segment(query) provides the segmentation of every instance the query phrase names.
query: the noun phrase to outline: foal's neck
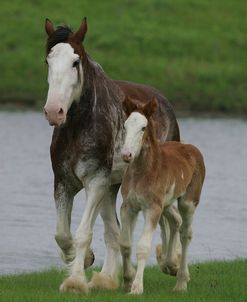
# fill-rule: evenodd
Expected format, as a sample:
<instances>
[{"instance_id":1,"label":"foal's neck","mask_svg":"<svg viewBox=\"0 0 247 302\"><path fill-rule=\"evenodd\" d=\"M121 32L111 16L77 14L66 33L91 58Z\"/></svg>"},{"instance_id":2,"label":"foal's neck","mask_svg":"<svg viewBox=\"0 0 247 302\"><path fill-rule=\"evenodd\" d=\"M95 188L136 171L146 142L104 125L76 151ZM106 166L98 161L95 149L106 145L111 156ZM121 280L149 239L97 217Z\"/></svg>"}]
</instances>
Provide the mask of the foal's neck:
<instances>
[{"instance_id":1,"label":"foal's neck","mask_svg":"<svg viewBox=\"0 0 247 302\"><path fill-rule=\"evenodd\" d=\"M158 165L159 149L159 143L157 139L156 129L155 127L155 123L151 118L148 122L148 125L145 131L143 139L143 142L139 156L135 159L135 163L142 171L145 170L156 169L157 165Z\"/></svg>"}]
</instances>

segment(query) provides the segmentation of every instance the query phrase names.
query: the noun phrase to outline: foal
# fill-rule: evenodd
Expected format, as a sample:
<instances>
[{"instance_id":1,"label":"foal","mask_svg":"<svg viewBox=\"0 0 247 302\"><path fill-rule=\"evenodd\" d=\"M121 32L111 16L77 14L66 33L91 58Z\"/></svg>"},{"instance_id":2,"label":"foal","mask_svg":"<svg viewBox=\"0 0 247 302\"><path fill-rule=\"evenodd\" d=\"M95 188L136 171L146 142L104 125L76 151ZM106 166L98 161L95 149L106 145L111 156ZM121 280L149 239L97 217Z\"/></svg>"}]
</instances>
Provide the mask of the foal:
<instances>
[{"instance_id":1,"label":"foal","mask_svg":"<svg viewBox=\"0 0 247 302\"><path fill-rule=\"evenodd\" d=\"M141 294L143 290L143 275L145 266L150 249L153 234L159 221L162 229L164 216L168 218L171 232L167 254L159 255L159 259L171 256L176 249L175 244L180 232L180 236L182 248L182 253L177 274L177 281L174 290L182 291L187 289L187 283L190 279L187 262L187 249L192 236L192 220L195 209L198 204L205 175L205 168L202 155L198 149L192 145L184 144L177 142L166 142L162 144L157 140L155 123L152 117L157 108L158 104L155 98L146 104L137 106L131 99L125 98L123 105L128 117L125 123L126 135L121 157L129 164L123 179L122 188L123 203L121 207L121 219L122 227L120 235L120 242L123 264L124 285L127 290L131 290L131 294ZM143 212L145 221L143 232L137 246L137 270L136 274L130 260L132 237L137 215L140 210ZM178 200L178 213L173 203ZM161 253L168 248L163 246ZM172 215L176 218L169 219Z\"/></svg>"}]
</instances>

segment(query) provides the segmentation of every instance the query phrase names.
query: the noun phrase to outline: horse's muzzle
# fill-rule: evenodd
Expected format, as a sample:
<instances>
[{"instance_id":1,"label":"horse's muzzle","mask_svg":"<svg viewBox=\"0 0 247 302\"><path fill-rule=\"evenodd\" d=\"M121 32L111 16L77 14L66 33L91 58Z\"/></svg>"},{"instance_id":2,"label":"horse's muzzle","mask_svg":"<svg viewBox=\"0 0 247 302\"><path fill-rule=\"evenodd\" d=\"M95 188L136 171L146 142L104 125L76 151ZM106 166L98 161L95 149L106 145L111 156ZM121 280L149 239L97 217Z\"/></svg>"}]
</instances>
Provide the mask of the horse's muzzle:
<instances>
[{"instance_id":1,"label":"horse's muzzle","mask_svg":"<svg viewBox=\"0 0 247 302\"><path fill-rule=\"evenodd\" d=\"M59 107L52 105L46 105L44 108L44 113L46 118L51 126L59 126L65 123L66 121L66 113L65 111L62 107L58 106Z\"/></svg>"}]
</instances>

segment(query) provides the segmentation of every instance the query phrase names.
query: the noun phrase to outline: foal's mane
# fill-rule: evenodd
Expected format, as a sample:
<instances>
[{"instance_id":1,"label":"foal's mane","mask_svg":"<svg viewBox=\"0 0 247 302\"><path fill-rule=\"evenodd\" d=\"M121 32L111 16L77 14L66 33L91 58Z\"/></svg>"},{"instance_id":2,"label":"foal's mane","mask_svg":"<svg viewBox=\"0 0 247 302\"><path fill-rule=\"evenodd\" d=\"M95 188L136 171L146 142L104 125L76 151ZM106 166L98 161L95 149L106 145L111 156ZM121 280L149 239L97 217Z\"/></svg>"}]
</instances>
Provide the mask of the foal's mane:
<instances>
[{"instance_id":1,"label":"foal's mane","mask_svg":"<svg viewBox=\"0 0 247 302\"><path fill-rule=\"evenodd\" d=\"M56 30L47 38L46 53L48 55L52 47L54 47L56 44L66 42L68 41L69 35L73 33L71 29L66 25L60 25L62 26L58 26Z\"/></svg>"}]
</instances>

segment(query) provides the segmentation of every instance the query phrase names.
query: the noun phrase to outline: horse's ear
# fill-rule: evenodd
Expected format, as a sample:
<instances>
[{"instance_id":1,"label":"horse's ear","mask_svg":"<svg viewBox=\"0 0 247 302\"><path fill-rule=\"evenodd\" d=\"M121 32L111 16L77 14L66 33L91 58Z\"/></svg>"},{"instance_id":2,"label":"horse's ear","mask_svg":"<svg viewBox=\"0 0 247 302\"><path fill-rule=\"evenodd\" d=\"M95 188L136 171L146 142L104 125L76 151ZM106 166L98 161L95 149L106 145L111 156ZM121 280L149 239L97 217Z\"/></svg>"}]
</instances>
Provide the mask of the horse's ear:
<instances>
[{"instance_id":1,"label":"horse's ear","mask_svg":"<svg viewBox=\"0 0 247 302\"><path fill-rule=\"evenodd\" d=\"M143 109L144 115L148 118L152 116L156 111L158 107L158 102L156 98L154 96L148 103L144 105Z\"/></svg>"},{"instance_id":2,"label":"horse's ear","mask_svg":"<svg viewBox=\"0 0 247 302\"><path fill-rule=\"evenodd\" d=\"M123 109L128 116L134 111L137 109L137 105L132 99L127 96L125 96L125 98L122 104L123 108Z\"/></svg>"},{"instance_id":3,"label":"horse's ear","mask_svg":"<svg viewBox=\"0 0 247 302\"><path fill-rule=\"evenodd\" d=\"M74 37L77 42L79 43L83 42L83 41L85 37L85 35L87 31L87 21L86 16L82 21L80 27L76 33L74 33Z\"/></svg>"},{"instance_id":4,"label":"horse's ear","mask_svg":"<svg viewBox=\"0 0 247 302\"><path fill-rule=\"evenodd\" d=\"M47 18L46 17L45 24L45 29L48 36L50 36L55 30L52 22Z\"/></svg>"}]
</instances>

